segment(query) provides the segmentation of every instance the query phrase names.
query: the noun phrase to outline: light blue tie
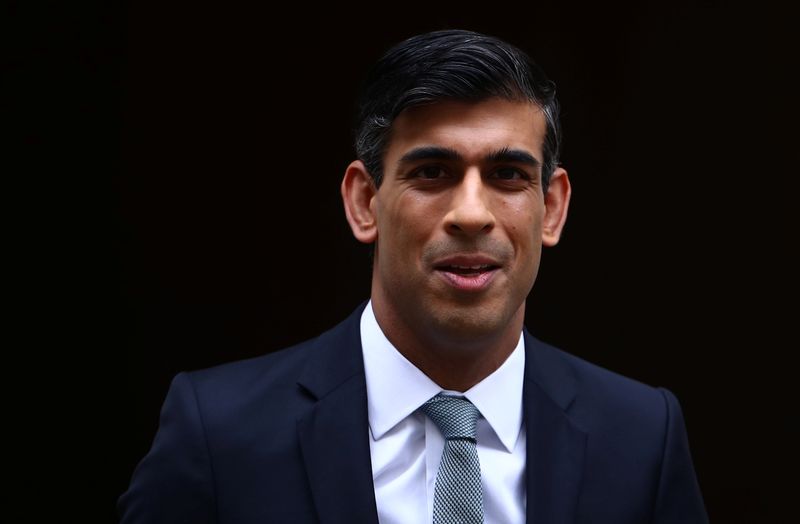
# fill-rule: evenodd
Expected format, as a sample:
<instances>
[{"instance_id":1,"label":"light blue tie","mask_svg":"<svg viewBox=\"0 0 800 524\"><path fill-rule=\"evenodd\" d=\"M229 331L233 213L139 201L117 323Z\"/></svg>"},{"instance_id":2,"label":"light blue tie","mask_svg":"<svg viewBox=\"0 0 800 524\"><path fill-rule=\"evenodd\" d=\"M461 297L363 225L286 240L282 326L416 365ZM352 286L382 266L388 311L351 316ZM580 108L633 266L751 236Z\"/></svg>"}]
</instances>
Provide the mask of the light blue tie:
<instances>
[{"instance_id":1,"label":"light blue tie","mask_svg":"<svg viewBox=\"0 0 800 524\"><path fill-rule=\"evenodd\" d=\"M436 480L433 509L433 524L483 524L483 509L480 464L476 446L476 426L480 413L472 403L463 398L447 396L439 394L429 400L420 408L438 427L445 439L445 444Z\"/></svg>"}]
</instances>

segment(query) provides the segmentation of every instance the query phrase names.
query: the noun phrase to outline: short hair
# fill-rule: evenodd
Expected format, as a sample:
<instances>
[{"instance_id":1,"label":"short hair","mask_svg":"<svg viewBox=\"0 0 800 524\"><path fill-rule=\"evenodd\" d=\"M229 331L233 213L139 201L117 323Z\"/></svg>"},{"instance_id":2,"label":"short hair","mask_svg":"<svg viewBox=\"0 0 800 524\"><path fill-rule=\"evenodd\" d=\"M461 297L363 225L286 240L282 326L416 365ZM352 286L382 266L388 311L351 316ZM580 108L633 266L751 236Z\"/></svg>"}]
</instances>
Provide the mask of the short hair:
<instances>
[{"instance_id":1,"label":"short hair","mask_svg":"<svg viewBox=\"0 0 800 524\"><path fill-rule=\"evenodd\" d=\"M357 157L363 162L378 188L383 180L383 159L389 142L392 123L404 109L446 100L469 101L477 102L494 97L515 101L529 101L541 107L546 121L546 132L543 147L542 183L543 191L547 191L550 177L558 164L561 136L555 85L525 52L497 38L466 30L442 30L414 36L394 46L383 55L367 74L358 97L355 127L355 146Z\"/></svg>"}]
</instances>

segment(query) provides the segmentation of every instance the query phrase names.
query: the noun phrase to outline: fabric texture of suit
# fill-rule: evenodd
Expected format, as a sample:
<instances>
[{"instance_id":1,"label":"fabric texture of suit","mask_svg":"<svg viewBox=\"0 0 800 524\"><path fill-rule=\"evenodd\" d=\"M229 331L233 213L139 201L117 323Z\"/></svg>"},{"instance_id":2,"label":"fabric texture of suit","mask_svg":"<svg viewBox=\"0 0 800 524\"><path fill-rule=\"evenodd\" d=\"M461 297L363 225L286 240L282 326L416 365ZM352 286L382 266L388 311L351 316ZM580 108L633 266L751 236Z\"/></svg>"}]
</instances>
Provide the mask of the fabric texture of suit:
<instances>
[{"instance_id":1,"label":"fabric texture of suit","mask_svg":"<svg viewBox=\"0 0 800 524\"><path fill-rule=\"evenodd\" d=\"M167 394L153 446L134 472L129 489L118 501L122 524L167 523L263 524L268 523L377 523L377 515L370 463L366 391L359 327L363 304L348 319L319 337L277 353L176 376ZM656 523L694 524L708 522L693 468L679 403L669 391L647 386L597 367L535 339L525 331L526 358L523 407L527 434L527 521L532 524L589 523L607 524Z\"/></svg>"}]
</instances>

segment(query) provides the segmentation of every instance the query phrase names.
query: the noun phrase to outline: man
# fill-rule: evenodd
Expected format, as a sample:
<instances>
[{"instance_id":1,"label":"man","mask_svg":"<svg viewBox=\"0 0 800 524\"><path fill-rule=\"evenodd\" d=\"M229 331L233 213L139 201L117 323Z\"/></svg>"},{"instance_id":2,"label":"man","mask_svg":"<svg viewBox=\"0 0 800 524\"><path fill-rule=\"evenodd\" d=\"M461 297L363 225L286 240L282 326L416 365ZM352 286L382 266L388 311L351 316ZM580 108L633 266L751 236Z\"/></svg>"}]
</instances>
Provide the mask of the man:
<instances>
[{"instance_id":1,"label":"man","mask_svg":"<svg viewBox=\"0 0 800 524\"><path fill-rule=\"evenodd\" d=\"M691 461L681 411L673 394L610 373L536 340L523 329L525 302L536 277L542 246L556 245L564 225L571 192L566 171L558 165L558 111L553 84L521 51L494 38L463 31L442 31L414 37L391 49L370 72L361 97L356 142L358 158L347 167L341 187L346 217L357 240L375 244L371 299L337 327L315 339L272 355L176 376L167 396L154 446L135 471L130 488L118 501L123 522L252 523L421 523L425 522L550 523L691 523L707 521Z\"/></svg>"}]
</instances>

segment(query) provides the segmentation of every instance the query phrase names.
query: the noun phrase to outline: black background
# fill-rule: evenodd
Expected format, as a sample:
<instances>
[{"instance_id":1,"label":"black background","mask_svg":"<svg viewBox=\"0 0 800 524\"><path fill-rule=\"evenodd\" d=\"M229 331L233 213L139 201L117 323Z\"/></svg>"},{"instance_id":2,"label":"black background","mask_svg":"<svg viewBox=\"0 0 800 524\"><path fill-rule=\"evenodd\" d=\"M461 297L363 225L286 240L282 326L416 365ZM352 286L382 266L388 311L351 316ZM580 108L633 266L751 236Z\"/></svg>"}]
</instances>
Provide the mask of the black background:
<instances>
[{"instance_id":1,"label":"black background","mask_svg":"<svg viewBox=\"0 0 800 524\"><path fill-rule=\"evenodd\" d=\"M766 522L778 518L798 483L788 447L798 412L789 402L796 307L790 260L796 165L788 156L798 132L789 108L795 53L788 39L788 15L724 2L620 3L589 8L579 3L413 4L315 7L311 5L260 7L239 1L206 5L186 1L58 7L22 39L48 67L33 72L19 60L9 70L37 81L26 96L35 101L20 132L25 151L58 151L52 186L58 216L43 220L54 241L41 282L59 298L43 301L60 319L47 325L59 341L48 366L67 383L46 407L77 446L51 483L79 488L66 505L87 521L114 521L114 504L152 440L168 383L176 373L261 354L312 337L340 321L369 294L369 250L351 238L337 192L346 165L352 160L351 121L353 98L364 71L389 46L415 33L442 28L468 28L501 37L529 52L558 85L565 139L562 160L574 185L570 215L561 245L545 252L539 279L528 302L527 326L539 337L584 358L641 381L673 390L682 403L699 480L713 522ZM73 481L75 467L86 479Z\"/></svg>"}]
</instances>

